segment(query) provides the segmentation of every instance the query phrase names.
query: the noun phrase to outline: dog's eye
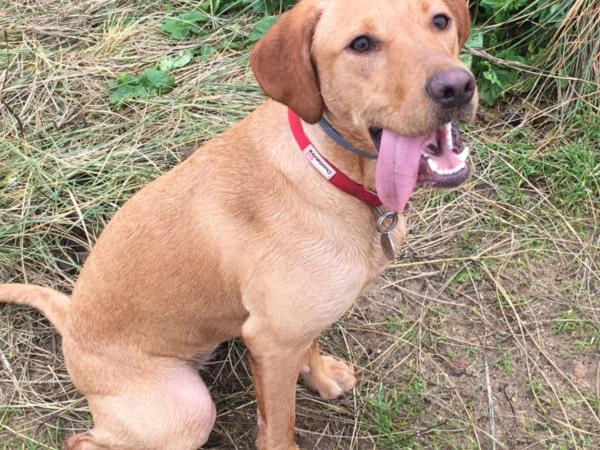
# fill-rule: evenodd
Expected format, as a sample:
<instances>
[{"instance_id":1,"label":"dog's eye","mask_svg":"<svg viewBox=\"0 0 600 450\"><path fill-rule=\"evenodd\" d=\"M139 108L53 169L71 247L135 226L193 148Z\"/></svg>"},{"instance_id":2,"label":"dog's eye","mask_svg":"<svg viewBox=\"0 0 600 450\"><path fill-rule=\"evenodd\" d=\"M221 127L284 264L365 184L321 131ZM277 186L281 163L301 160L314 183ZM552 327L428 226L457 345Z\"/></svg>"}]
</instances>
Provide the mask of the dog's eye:
<instances>
[{"instance_id":1,"label":"dog's eye","mask_svg":"<svg viewBox=\"0 0 600 450\"><path fill-rule=\"evenodd\" d=\"M439 14L433 17L433 24L438 30L442 31L448 28L448 27L450 23L450 19L447 15L443 14Z\"/></svg>"},{"instance_id":2,"label":"dog's eye","mask_svg":"<svg viewBox=\"0 0 600 450\"><path fill-rule=\"evenodd\" d=\"M363 53L374 49L375 45L374 41L370 38L366 36L360 36L354 39L350 45L351 49L357 52Z\"/></svg>"}]
</instances>

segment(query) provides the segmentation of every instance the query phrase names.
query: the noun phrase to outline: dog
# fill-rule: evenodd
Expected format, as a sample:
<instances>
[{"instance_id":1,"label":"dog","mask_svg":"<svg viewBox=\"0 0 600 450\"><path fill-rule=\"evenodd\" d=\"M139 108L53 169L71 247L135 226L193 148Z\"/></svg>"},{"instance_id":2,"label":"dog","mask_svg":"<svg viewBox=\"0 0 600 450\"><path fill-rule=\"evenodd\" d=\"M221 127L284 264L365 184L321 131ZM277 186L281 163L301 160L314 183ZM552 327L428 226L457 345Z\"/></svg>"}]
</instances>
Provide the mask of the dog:
<instances>
[{"instance_id":1,"label":"dog","mask_svg":"<svg viewBox=\"0 0 600 450\"><path fill-rule=\"evenodd\" d=\"M272 27L251 53L250 63L259 84L270 99L234 127L210 141L182 163L142 189L115 214L91 251L70 298L49 288L8 283L0 286L1 301L32 305L41 310L60 332L66 365L74 385L86 397L94 422L93 429L70 437L63 446L72 450L121 449L195 449L205 444L216 419L215 406L197 370L220 343L239 336L248 349L257 401L258 450L295 450L295 387L298 377L324 399L336 399L352 390L356 382L354 370L344 362L320 354L316 341L319 334L348 310L359 294L391 264L396 247L406 238L403 213L416 185L452 188L468 178L470 170L457 124L474 119L478 97L474 78L458 58L469 32L469 13L465 0L301 0Z\"/></svg>"}]
</instances>

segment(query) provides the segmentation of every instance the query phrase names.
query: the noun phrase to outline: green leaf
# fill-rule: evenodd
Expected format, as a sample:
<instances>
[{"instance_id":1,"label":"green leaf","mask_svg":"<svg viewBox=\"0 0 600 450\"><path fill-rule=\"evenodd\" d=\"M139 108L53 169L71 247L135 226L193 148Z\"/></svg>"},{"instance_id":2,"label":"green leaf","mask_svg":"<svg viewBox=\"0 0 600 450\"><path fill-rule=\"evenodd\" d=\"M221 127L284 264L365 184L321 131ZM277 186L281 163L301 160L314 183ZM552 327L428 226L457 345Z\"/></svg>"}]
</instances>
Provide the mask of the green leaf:
<instances>
[{"instance_id":1,"label":"green leaf","mask_svg":"<svg viewBox=\"0 0 600 450\"><path fill-rule=\"evenodd\" d=\"M111 96L109 100L110 103L116 105L120 105L129 100L133 99L135 96L133 89L126 86L122 86L115 91Z\"/></svg>"},{"instance_id":2,"label":"green leaf","mask_svg":"<svg viewBox=\"0 0 600 450\"><path fill-rule=\"evenodd\" d=\"M217 51L218 50L211 46L204 45L200 47L200 52L199 56L202 61L208 60L212 56L217 52Z\"/></svg>"},{"instance_id":3,"label":"green leaf","mask_svg":"<svg viewBox=\"0 0 600 450\"><path fill-rule=\"evenodd\" d=\"M474 29L472 33L470 35L465 45L466 48L481 50L484 46L483 39L483 32L477 29Z\"/></svg>"},{"instance_id":4,"label":"green leaf","mask_svg":"<svg viewBox=\"0 0 600 450\"><path fill-rule=\"evenodd\" d=\"M206 22L210 20L209 16L203 12L199 11L189 11L181 14L178 18L184 22L197 23L201 23Z\"/></svg>"},{"instance_id":5,"label":"green leaf","mask_svg":"<svg viewBox=\"0 0 600 450\"><path fill-rule=\"evenodd\" d=\"M277 21L279 17L273 16L267 16L257 22L249 36L247 40L247 45L251 45L261 39L267 32Z\"/></svg>"},{"instance_id":6,"label":"green leaf","mask_svg":"<svg viewBox=\"0 0 600 450\"><path fill-rule=\"evenodd\" d=\"M463 64L468 68L471 70L473 62L473 56L469 54L465 53L464 53L460 55L460 59Z\"/></svg>"},{"instance_id":7,"label":"green leaf","mask_svg":"<svg viewBox=\"0 0 600 450\"><path fill-rule=\"evenodd\" d=\"M147 68L140 76L140 84L148 88L149 92L153 91L160 95L169 92L175 85L175 78L167 73L161 70L153 68Z\"/></svg>"},{"instance_id":8,"label":"green leaf","mask_svg":"<svg viewBox=\"0 0 600 450\"><path fill-rule=\"evenodd\" d=\"M221 1L219 0L203 0L200 5L199 8L203 11L207 12L214 15L218 12Z\"/></svg>"},{"instance_id":9,"label":"green leaf","mask_svg":"<svg viewBox=\"0 0 600 450\"><path fill-rule=\"evenodd\" d=\"M480 0L480 5L487 9L492 11L503 16L516 10L528 4L532 0Z\"/></svg>"},{"instance_id":10,"label":"green leaf","mask_svg":"<svg viewBox=\"0 0 600 450\"><path fill-rule=\"evenodd\" d=\"M476 72L480 97L486 105L492 105L510 89L514 86L519 73L516 69L512 69L499 66L487 61L478 61L476 65Z\"/></svg>"},{"instance_id":11,"label":"green leaf","mask_svg":"<svg viewBox=\"0 0 600 450\"><path fill-rule=\"evenodd\" d=\"M129 74L120 74L116 76L118 77L117 78L116 82L118 86L123 85L129 85L136 84L137 82L137 77L133 76Z\"/></svg>"},{"instance_id":12,"label":"green leaf","mask_svg":"<svg viewBox=\"0 0 600 450\"><path fill-rule=\"evenodd\" d=\"M496 71L490 69L482 73L483 77L491 83L489 84L497 85L495 86L503 87L503 86L500 80Z\"/></svg>"},{"instance_id":13,"label":"green leaf","mask_svg":"<svg viewBox=\"0 0 600 450\"><path fill-rule=\"evenodd\" d=\"M187 11L175 17L165 19L161 25L161 31L162 31L170 35L171 39L178 40L182 40L189 39L201 33L201 29L199 25L210 20L210 17L202 11Z\"/></svg>"},{"instance_id":14,"label":"green leaf","mask_svg":"<svg viewBox=\"0 0 600 450\"><path fill-rule=\"evenodd\" d=\"M110 103L119 107L128 101L138 98L142 98L154 95L161 95L167 93L175 87L175 78L168 74L168 72L155 68L147 68L140 76L136 76L128 74L122 74L118 75L116 80L108 82L107 86L109 90L114 91L109 98Z\"/></svg>"},{"instance_id":15,"label":"green leaf","mask_svg":"<svg viewBox=\"0 0 600 450\"><path fill-rule=\"evenodd\" d=\"M296 0L250 0L246 3L248 3L258 12L271 15L278 14L294 5L296 2Z\"/></svg>"},{"instance_id":16,"label":"green leaf","mask_svg":"<svg viewBox=\"0 0 600 450\"><path fill-rule=\"evenodd\" d=\"M172 70L187 66L193 59L193 52L190 48L173 57L165 56L161 57L158 66L161 71L165 72L169 72Z\"/></svg>"},{"instance_id":17,"label":"green leaf","mask_svg":"<svg viewBox=\"0 0 600 450\"><path fill-rule=\"evenodd\" d=\"M481 281L483 278L483 274L476 270L467 268L462 270L455 276L455 280L460 283L463 283L470 280L477 281Z\"/></svg>"},{"instance_id":18,"label":"green leaf","mask_svg":"<svg viewBox=\"0 0 600 450\"><path fill-rule=\"evenodd\" d=\"M178 40L182 40L186 39L189 33L189 27L178 20L174 19L165 19L161 26L161 31L162 31L170 35L171 39Z\"/></svg>"}]
</instances>

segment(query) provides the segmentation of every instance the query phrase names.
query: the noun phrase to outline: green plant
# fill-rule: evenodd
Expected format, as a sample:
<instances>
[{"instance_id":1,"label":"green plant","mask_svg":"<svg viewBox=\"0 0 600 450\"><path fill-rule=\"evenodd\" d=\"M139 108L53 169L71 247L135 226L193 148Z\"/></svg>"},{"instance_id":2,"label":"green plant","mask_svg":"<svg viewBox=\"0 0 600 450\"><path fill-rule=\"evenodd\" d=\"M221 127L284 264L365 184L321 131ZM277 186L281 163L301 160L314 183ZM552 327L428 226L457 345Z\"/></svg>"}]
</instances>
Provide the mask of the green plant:
<instances>
[{"instance_id":1,"label":"green plant","mask_svg":"<svg viewBox=\"0 0 600 450\"><path fill-rule=\"evenodd\" d=\"M539 144L540 136L531 131L521 130L508 131L503 142L499 140L480 150L481 158L493 161L493 165L502 168L494 177L498 200L511 205L526 207L539 200L540 194L561 211L574 213L578 216L584 215L595 209L600 193L600 161L597 149L599 140L597 135L600 130L600 122L593 116L572 117L571 125L559 138L551 140L546 146L540 148Z\"/></svg>"},{"instance_id":2,"label":"green plant","mask_svg":"<svg viewBox=\"0 0 600 450\"><path fill-rule=\"evenodd\" d=\"M597 92L598 68L589 56L598 53L600 46L600 13L593 6L594 0L479 0L470 3L474 26L471 37L466 46L470 51L465 61L472 69L478 79L480 95L485 104L491 105L510 91L514 93L531 93L539 98L547 94L559 94L573 101L579 101L580 96ZM599 100L597 95L587 102L598 105Z\"/></svg>"},{"instance_id":3,"label":"green plant","mask_svg":"<svg viewBox=\"0 0 600 450\"><path fill-rule=\"evenodd\" d=\"M110 103L116 106L121 106L128 101L138 98L143 98L155 95L161 95L169 92L176 86L175 78L165 71L155 68L148 68L142 72L139 76L128 74L122 74L117 76L116 80L108 83L109 90L114 91L110 97Z\"/></svg>"},{"instance_id":4,"label":"green plant","mask_svg":"<svg viewBox=\"0 0 600 450\"><path fill-rule=\"evenodd\" d=\"M173 56L163 56L159 61L158 67L160 71L165 72L169 72L172 70L184 67L191 63L194 57L193 51L189 49L177 55Z\"/></svg>"},{"instance_id":5,"label":"green plant","mask_svg":"<svg viewBox=\"0 0 600 450\"><path fill-rule=\"evenodd\" d=\"M576 331L585 325L585 321L579 315L577 311L569 310L564 312L560 314L560 319L556 319L554 322L554 327L557 332L566 333L572 333Z\"/></svg>"},{"instance_id":6,"label":"green plant","mask_svg":"<svg viewBox=\"0 0 600 450\"><path fill-rule=\"evenodd\" d=\"M109 100L111 104L120 107L125 103L134 99L143 98L165 94L171 91L176 85L176 79L169 73L173 70L184 67L191 63L194 57L193 51L189 49L173 56L162 56L156 67L146 69L138 76L127 74L121 74L117 76L116 80L108 83L108 89L114 91Z\"/></svg>"},{"instance_id":7,"label":"green plant","mask_svg":"<svg viewBox=\"0 0 600 450\"><path fill-rule=\"evenodd\" d=\"M277 16L266 16L257 22L246 41L247 45L251 45L253 44L263 37L270 28L272 26L277 22Z\"/></svg>"},{"instance_id":8,"label":"green plant","mask_svg":"<svg viewBox=\"0 0 600 450\"><path fill-rule=\"evenodd\" d=\"M183 11L172 17L164 19L161 25L161 31L167 34L174 40L186 40L199 37L203 34L212 31L204 28L211 20L211 16L218 17L220 21L235 21L238 17L233 13L249 8L265 16L256 22L245 42L246 46L252 45L260 39L278 19L277 14L293 5L296 1L280 1L234 0L228 1L212 0L201 3L197 10ZM202 47L216 49L229 47L229 44L222 43L213 47L207 46ZM227 17L230 14L234 14L231 18Z\"/></svg>"},{"instance_id":9,"label":"green plant","mask_svg":"<svg viewBox=\"0 0 600 450\"><path fill-rule=\"evenodd\" d=\"M380 383L375 394L365 399L368 407L369 418L378 436L376 448L391 449L414 448L414 436L402 431L402 422L417 418L423 411L425 407L425 399L422 392L426 385L424 380L420 375L416 374L399 389L387 389Z\"/></svg>"},{"instance_id":10,"label":"green plant","mask_svg":"<svg viewBox=\"0 0 600 450\"><path fill-rule=\"evenodd\" d=\"M505 373L512 373L514 369L513 368L512 362L510 357L508 353L507 352L503 352L502 356L496 361L496 365L497 363L502 369Z\"/></svg>"},{"instance_id":11,"label":"green plant","mask_svg":"<svg viewBox=\"0 0 600 450\"><path fill-rule=\"evenodd\" d=\"M188 11L178 14L177 16L165 19L161 25L161 31L167 33L174 40L185 40L200 35L202 30L201 25L210 20L210 18L204 11Z\"/></svg>"},{"instance_id":12,"label":"green plant","mask_svg":"<svg viewBox=\"0 0 600 450\"><path fill-rule=\"evenodd\" d=\"M483 273L476 269L470 267L466 267L466 268L457 273L457 274L454 278L456 282L463 283L469 281L473 281L475 282L483 280Z\"/></svg>"},{"instance_id":13,"label":"green plant","mask_svg":"<svg viewBox=\"0 0 600 450\"><path fill-rule=\"evenodd\" d=\"M243 3L248 5L252 7L255 11L269 15L278 14L294 5L296 2L296 0L244 0Z\"/></svg>"}]
</instances>

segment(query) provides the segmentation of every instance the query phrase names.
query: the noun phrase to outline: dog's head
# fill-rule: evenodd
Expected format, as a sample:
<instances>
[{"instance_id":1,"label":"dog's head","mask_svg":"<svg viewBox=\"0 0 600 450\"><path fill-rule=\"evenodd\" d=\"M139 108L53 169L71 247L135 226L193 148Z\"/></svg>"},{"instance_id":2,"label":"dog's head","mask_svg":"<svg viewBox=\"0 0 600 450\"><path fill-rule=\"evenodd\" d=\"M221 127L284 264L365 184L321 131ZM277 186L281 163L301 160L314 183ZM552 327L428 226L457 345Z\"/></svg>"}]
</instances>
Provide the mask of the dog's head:
<instances>
[{"instance_id":1,"label":"dog's head","mask_svg":"<svg viewBox=\"0 0 600 450\"><path fill-rule=\"evenodd\" d=\"M475 114L477 101L476 83L472 75L459 61L459 52L469 33L469 13L465 0L302 0L282 18L257 45L251 56L251 64L259 84L270 97L290 107L307 122L315 123L325 114L342 135L355 145L364 149L376 147L379 152L376 179L378 195L389 208L402 212L417 182L438 186L455 186L465 180L470 173L457 124L471 120Z\"/></svg>"}]
</instances>

